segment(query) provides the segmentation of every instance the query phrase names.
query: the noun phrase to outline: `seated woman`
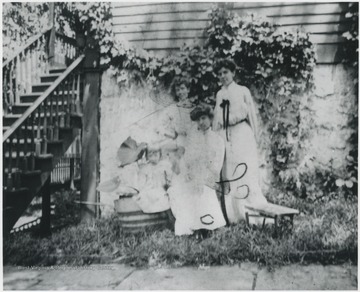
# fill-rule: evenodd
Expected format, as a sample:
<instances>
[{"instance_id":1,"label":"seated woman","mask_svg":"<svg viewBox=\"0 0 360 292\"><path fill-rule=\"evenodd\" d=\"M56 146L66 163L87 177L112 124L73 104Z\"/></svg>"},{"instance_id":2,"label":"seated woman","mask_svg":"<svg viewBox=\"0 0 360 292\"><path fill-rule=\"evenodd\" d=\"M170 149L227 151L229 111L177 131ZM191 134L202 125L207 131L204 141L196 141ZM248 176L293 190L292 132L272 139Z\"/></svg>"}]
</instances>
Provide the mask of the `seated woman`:
<instances>
[{"instance_id":1,"label":"seated woman","mask_svg":"<svg viewBox=\"0 0 360 292\"><path fill-rule=\"evenodd\" d=\"M187 235L191 234L196 230L213 230L226 225L216 193L216 183L219 179L224 157L225 149L224 143L221 138L211 130L211 123L213 116L212 109L208 106L198 106L190 114L192 120L197 122L197 129L189 135L186 150L180 164L180 174L173 178L172 185L168 190L170 201L170 207L176 219L175 224L175 235Z\"/></svg>"}]
</instances>

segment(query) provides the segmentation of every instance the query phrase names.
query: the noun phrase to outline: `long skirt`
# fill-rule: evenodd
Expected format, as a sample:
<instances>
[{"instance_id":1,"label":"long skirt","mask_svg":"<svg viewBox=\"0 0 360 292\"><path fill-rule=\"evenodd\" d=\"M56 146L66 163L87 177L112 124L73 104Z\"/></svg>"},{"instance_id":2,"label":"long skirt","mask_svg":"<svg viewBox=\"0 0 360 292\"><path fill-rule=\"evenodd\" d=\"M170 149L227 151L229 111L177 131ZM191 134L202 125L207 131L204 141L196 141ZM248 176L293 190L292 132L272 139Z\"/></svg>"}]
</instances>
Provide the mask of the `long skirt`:
<instances>
[{"instance_id":1,"label":"long skirt","mask_svg":"<svg viewBox=\"0 0 360 292\"><path fill-rule=\"evenodd\" d=\"M223 137L226 142L226 148L225 159L222 174L222 181L236 180L226 183L225 184L225 203L227 215L230 223L235 223L242 219L245 219L245 205L260 206L266 204L267 201L262 192L259 183L258 159L257 152L257 147L254 135L252 129L247 122L242 122L228 128L229 141L226 141L225 131L221 130L219 134Z\"/></svg>"},{"instance_id":2,"label":"long skirt","mask_svg":"<svg viewBox=\"0 0 360 292\"><path fill-rule=\"evenodd\" d=\"M176 182L173 186L168 189L168 192L170 200L170 206L176 220L175 223L175 235L187 235L192 234L195 230L204 229L213 230L223 226L226 224L215 190L212 189L204 185L202 186L195 186L191 183L185 182L182 180Z\"/></svg>"}]
</instances>

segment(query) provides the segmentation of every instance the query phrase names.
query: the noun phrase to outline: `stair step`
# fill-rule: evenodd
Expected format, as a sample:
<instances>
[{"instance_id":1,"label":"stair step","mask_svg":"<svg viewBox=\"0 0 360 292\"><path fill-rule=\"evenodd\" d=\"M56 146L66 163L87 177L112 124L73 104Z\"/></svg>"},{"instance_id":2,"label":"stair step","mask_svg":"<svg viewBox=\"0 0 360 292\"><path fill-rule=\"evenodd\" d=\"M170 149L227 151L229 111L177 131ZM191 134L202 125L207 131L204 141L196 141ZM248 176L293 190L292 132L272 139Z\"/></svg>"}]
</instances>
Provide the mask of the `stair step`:
<instances>
[{"instance_id":1,"label":"stair step","mask_svg":"<svg viewBox=\"0 0 360 292\"><path fill-rule=\"evenodd\" d=\"M41 93L32 93L28 94L24 94L20 95L20 99L21 103L31 103L35 102L38 97L40 97Z\"/></svg>"},{"instance_id":2,"label":"stair step","mask_svg":"<svg viewBox=\"0 0 360 292\"><path fill-rule=\"evenodd\" d=\"M64 67L58 67L56 68L51 68L49 71L50 74L62 73L68 68Z\"/></svg>"},{"instance_id":3,"label":"stair step","mask_svg":"<svg viewBox=\"0 0 360 292\"><path fill-rule=\"evenodd\" d=\"M64 113L66 112L60 111L57 113L54 111L53 110L52 115L50 112L44 113L40 113L40 115L37 113L35 116L36 120L36 124L38 124L39 123L38 118L40 118L40 124L43 124L45 116L48 118L52 117L55 118L56 118L57 115L60 117L66 114ZM22 118L22 114L8 114L4 116L3 117L3 126L10 126L14 124L21 116ZM69 108L65 108L66 111Z\"/></svg>"},{"instance_id":4,"label":"stair step","mask_svg":"<svg viewBox=\"0 0 360 292\"><path fill-rule=\"evenodd\" d=\"M8 114L4 116L3 117L3 126L10 126L18 119L23 115L19 114Z\"/></svg>"},{"instance_id":5,"label":"stair step","mask_svg":"<svg viewBox=\"0 0 360 292\"><path fill-rule=\"evenodd\" d=\"M52 82L47 82L49 83L44 83L36 84L32 85L32 92L34 93L38 92L42 93L43 92L53 84Z\"/></svg>"},{"instance_id":6,"label":"stair step","mask_svg":"<svg viewBox=\"0 0 360 292\"><path fill-rule=\"evenodd\" d=\"M72 118L72 116L70 121L71 127L59 127L59 140L63 139L61 135L66 134L69 132L72 133L72 131L76 128L81 128L81 118ZM24 139L26 133L27 137L28 138L32 138L32 127L28 125L27 130L24 125L23 127L22 125L20 133L18 133L20 139ZM41 124L40 128L37 125L34 125L34 134L36 139L37 133L39 128L40 132L40 138L42 138L44 134L44 128ZM5 127L4 126L3 131L7 130L11 127Z\"/></svg>"},{"instance_id":7,"label":"stair step","mask_svg":"<svg viewBox=\"0 0 360 292\"><path fill-rule=\"evenodd\" d=\"M54 161L54 156L51 154L42 154L42 155L35 157L35 169L38 173L39 170L41 173L46 172L50 172L54 169L56 161ZM20 168L13 167L12 166L11 173L13 176L17 173L21 174L21 175L25 172L27 172L22 169L24 167L23 160L20 161ZM10 169L7 168L3 169L3 181L7 181L7 179L9 174L9 170ZM28 167L30 167L30 160L28 160ZM29 155L26 156L29 157ZM6 160L5 163L7 162Z\"/></svg>"},{"instance_id":8,"label":"stair step","mask_svg":"<svg viewBox=\"0 0 360 292\"><path fill-rule=\"evenodd\" d=\"M12 108L12 113L15 114L22 114L34 103L17 103L19 104L15 104ZM57 104L59 108L66 106L68 105L67 99L66 101L65 99L63 103L62 100L57 101L59 102L54 101L52 102L53 108L53 113ZM50 104L48 102L47 105L47 111L49 111Z\"/></svg>"},{"instance_id":9,"label":"stair step","mask_svg":"<svg viewBox=\"0 0 360 292\"><path fill-rule=\"evenodd\" d=\"M48 82L52 82L56 80L56 79L60 76L62 75L59 73L53 73L49 74L40 76L41 83L42 82L46 83Z\"/></svg>"},{"instance_id":10,"label":"stair step","mask_svg":"<svg viewBox=\"0 0 360 292\"><path fill-rule=\"evenodd\" d=\"M34 103L20 103L13 105L12 109L12 113L15 114L21 114L21 115Z\"/></svg>"}]
</instances>

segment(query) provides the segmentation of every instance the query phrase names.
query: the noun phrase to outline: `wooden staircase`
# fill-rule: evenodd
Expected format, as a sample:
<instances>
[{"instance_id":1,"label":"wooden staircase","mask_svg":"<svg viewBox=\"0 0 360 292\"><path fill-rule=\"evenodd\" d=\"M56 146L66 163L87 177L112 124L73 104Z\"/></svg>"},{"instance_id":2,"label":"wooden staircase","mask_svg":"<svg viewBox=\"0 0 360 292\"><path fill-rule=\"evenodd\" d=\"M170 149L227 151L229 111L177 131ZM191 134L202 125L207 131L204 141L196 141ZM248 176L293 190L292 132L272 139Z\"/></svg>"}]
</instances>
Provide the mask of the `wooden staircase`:
<instances>
[{"instance_id":1,"label":"wooden staircase","mask_svg":"<svg viewBox=\"0 0 360 292\"><path fill-rule=\"evenodd\" d=\"M50 30L37 38L13 58L3 65L3 103L4 107L3 122L3 232L6 236L34 198L40 191L43 195L41 228L49 232L50 224L50 200L49 185L51 172L79 133L81 128L82 71L81 65L85 55L80 55L71 39L58 35L54 46L58 46L57 56L53 56L57 62L49 63L49 50L46 46L49 42ZM30 81L29 74L34 75ZM44 63L45 67L38 65ZM32 58L30 62L28 58Z\"/></svg>"}]
</instances>

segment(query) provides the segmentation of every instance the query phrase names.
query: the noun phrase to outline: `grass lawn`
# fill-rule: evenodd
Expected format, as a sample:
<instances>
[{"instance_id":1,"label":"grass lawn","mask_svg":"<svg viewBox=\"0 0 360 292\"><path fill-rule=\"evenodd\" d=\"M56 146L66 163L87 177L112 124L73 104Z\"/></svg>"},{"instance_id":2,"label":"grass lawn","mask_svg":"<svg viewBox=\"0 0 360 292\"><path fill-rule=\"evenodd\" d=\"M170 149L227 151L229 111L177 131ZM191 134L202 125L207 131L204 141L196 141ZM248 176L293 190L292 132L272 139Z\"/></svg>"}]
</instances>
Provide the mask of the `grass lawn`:
<instances>
[{"instance_id":1,"label":"grass lawn","mask_svg":"<svg viewBox=\"0 0 360 292\"><path fill-rule=\"evenodd\" d=\"M272 226L266 226L264 230L257 228L247 228L245 222L217 230L208 238L200 242L191 236L176 237L170 229L158 230L146 230L137 234L126 234L122 229L115 213L109 218L98 219L91 224L81 223L54 231L52 235L47 237L39 237L29 233L21 233L13 235L4 240L3 248L4 252L4 264L25 265L77 265L112 261L130 264L140 267L153 267L168 266L168 267L234 264L246 261L257 262L270 268L291 263L312 263L335 264L346 262L357 264L357 201L352 201L341 199L326 202L306 203L295 198L287 201L287 206L299 208L301 215L295 217L293 231L284 229L277 238L273 235Z\"/></svg>"}]
</instances>

